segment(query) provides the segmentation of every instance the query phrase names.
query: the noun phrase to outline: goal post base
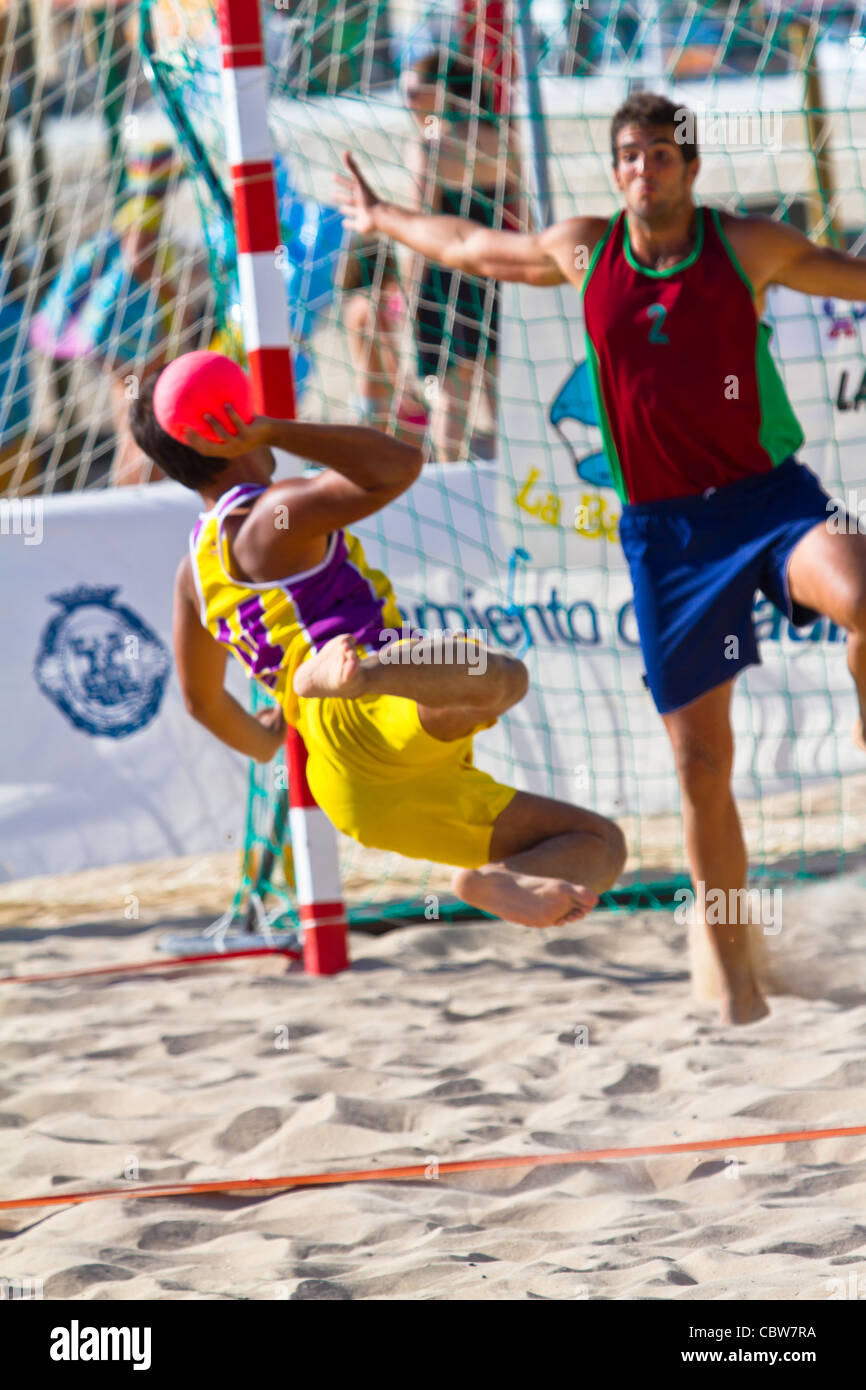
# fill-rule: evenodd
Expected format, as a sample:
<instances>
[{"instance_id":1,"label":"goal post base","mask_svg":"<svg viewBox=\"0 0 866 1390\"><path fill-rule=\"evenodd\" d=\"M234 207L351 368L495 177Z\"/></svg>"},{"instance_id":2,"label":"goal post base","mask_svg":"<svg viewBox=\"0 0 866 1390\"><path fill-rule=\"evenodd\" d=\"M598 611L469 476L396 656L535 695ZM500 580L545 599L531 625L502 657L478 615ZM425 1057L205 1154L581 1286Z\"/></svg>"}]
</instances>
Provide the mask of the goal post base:
<instances>
[{"instance_id":1,"label":"goal post base","mask_svg":"<svg viewBox=\"0 0 866 1390\"><path fill-rule=\"evenodd\" d=\"M303 960L305 973L315 976L333 975L349 968L350 964L348 949L348 925L344 916L340 921L316 923L315 919L304 923L303 940Z\"/></svg>"}]
</instances>

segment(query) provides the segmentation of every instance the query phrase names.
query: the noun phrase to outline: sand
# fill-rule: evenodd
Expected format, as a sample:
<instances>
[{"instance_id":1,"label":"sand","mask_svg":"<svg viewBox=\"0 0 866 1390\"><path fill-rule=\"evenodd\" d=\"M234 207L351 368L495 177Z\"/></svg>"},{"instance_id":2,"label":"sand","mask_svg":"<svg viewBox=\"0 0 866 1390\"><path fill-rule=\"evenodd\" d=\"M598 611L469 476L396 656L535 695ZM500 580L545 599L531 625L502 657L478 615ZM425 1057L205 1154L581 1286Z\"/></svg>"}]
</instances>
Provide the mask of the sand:
<instances>
[{"instance_id":1,"label":"sand","mask_svg":"<svg viewBox=\"0 0 866 1390\"><path fill-rule=\"evenodd\" d=\"M782 932L769 943L781 987L770 1019L745 1030L724 1029L691 1002L685 970L685 931L668 912L593 915L588 924L544 933L493 922L413 927L375 938L352 934L353 970L331 979L310 979L274 958L144 976L1 987L0 1169L4 1196L150 1181L262 1177L293 1172L685 1140L864 1122L866 1010L866 885L852 876L784 891ZM229 1196L115 1201L0 1214L3 1279L41 1279L45 1299L551 1299L823 1300L849 1289L852 1271L866 1293L866 1140L847 1138L756 1149L290 1192L262 1199ZM35 910L30 923L0 932L0 971L37 971L148 958L162 929L148 922L88 917L62 929L40 924Z\"/></svg>"}]
</instances>

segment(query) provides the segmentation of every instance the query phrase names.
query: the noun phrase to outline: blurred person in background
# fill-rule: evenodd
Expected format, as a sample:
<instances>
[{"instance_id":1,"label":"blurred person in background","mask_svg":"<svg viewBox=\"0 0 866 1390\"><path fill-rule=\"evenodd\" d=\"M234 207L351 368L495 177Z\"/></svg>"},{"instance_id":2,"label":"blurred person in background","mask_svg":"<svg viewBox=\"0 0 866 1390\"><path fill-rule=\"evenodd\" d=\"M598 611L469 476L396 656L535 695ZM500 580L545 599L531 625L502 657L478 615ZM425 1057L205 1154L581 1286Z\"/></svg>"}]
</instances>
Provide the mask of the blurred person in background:
<instances>
[{"instance_id":1,"label":"blurred person in background","mask_svg":"<svg viewBox=\"0 0 866 1390\"><path fill-rule=\"evenodd\" d=\"M31 491L37 468L33 452L24 450L32 409L31 388L25 353L22 349L23 331L23 309L26 298L26 282L20 265L13 264L11 257L0 256L0 496L8 492Z\"/></svg>"},{"instance_id":2,"label":"blurred person in background","mask_svg":"<svg viewBox=\"0 0 866 1390\"><path fill-rule=\"evenodd\" d=\"M419 443L426 429L427 413L415 396L402 390L400 355L402 335L407 325L407 304L400 283L396 260L385 239L355 236L346 249L338 279L338 287L342 294L341 311L348 338L350 355L355 375L356 393L351 403L355 422L383 429L388 426L393 409L397 436L409 442Z\"/></svg>"},{"instance_id":3,"label":"blurred person in background","mask_svg":"<svg viewBox=\"0 0 866 1390\"><path fill-rule=\"evenodd\" d=\"M464 216L490 227L517 229L521 224L513 209L520 187L519 165L513 131L502 127L503 118L496 113L494 83L468 59L438 48L413 61L403 72L402 88L420 136L412 148L410 166L415 188L414 206L427 213ZM496 374L500 293L498 287L423 260L412 253L407 283L418 288L417 312L414 316L418 369L430 407L433 454L439 462L464 460L472 449L485 458L495 454ZM476 373L480 373L480 393L489 415L487 430L469 438L477 412L471 408Z\"/></svg>"},{"instance_id":4,"label":"blurred person in background","mask_svg":"<svg viewBox=\"0 0 866 1390\"><path fill-rule=\"evenodd\" d=\"M181 307L178 297L177 257L163 230L167 194L178 176L179 168L172 146L158 144L128 157L126 168L126 190L130 195L115 215L109 229L81 245L53 283L31 326L31 343L57 361L86 358L110 375L110 398L116 444L110 475L112 485L125 485L159 480L164 475L139 450L129 430L129 408L144 377L164 365L171 333L188 334L203 311L202 295L208 279L202 267L194 277L194 292Z\"/></svg>"}]
</instances>

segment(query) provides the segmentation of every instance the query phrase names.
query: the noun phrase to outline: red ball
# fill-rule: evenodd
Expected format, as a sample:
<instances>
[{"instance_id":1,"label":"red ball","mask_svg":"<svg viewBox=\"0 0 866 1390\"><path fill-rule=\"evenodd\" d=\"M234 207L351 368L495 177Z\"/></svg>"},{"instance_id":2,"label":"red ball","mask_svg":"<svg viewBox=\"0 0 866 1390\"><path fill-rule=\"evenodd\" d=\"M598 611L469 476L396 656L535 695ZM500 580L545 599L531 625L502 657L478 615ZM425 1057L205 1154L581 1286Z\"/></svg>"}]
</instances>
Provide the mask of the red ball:
<instances>
[{"instance_id":1,"label":"red ball","mask_svg":"<svg viewBox=\"0 0 866 1390\"><path fill-rule=\"evenodd\" d=\"M190 427L210 442L220 442L219 437L203 418L205 413L212 415L230 434L236 434L236 428L224 410L225 403L231 404L245 422L249 423L255 415L252 384L248 376L238 364L223 354L201 349L185 354L171 362L160 373L153 393L153 409L159 425L176 440L186 444L186 431Z\"/></svg>"}]
</instances>

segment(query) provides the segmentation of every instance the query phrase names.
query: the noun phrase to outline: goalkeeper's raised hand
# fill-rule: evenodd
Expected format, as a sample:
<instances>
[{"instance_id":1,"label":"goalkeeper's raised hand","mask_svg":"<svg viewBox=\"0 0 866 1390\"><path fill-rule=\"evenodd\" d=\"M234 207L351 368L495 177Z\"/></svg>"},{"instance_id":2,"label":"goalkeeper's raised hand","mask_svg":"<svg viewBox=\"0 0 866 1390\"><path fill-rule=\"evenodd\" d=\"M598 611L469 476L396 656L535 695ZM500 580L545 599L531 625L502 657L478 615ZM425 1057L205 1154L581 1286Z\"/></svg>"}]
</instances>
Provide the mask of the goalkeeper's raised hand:
<instances>
[{"instance_id":1,"label":"goalkeeper's raised hand","mask_svg":"<svg viewBox=\"0 0 866 1390\"><path fill-rule=\"evenodd\" d=\"M365 235L375 231L374 210L381 200L373 192L361 174L353 156L348 151L344 155L344 162L352 177L338 177L337 182L341 200L340 209L347 225L357 233Z\"/></svg>"}]
</instances>

